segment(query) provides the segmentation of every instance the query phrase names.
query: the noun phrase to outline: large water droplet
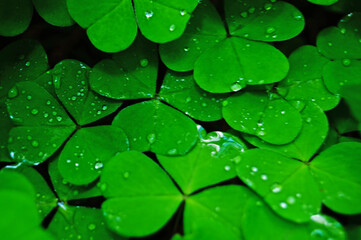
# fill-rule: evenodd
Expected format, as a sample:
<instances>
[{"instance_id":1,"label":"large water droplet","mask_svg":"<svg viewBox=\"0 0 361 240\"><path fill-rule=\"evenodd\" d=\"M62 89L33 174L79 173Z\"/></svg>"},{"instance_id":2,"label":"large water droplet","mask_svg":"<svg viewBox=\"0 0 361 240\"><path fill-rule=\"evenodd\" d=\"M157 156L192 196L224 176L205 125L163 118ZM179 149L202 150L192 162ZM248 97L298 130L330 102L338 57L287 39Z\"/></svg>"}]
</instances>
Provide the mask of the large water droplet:
<instances>
[{"instance_id":1,"label":"large water droplet","mask_svg":"<svg viewBox=\"0 0 361 240\"><path fill-rule=\"evenodd\" d=\"M231 85L231 90L234 92L236 92L242 89L242 85L238 82L236 82Z\"/></svg>"},{"instance_id":2,"label":"large water droplet","mask_svg":"<svg viewBox=\"0 0 361 240\"><path fill-rule=\"evenodd\" d=\"M351 64L351 60L349 59L344 59L343 58L342 63L344 66L349 66Z\"/></svg>"},{"instance_id":3,"label":"large water droplet","mask_svg":"<svg viewBox=\"0 0 361 240\"><path fill-rule=\"evenodd\" d=\"M147 19L151 19L149 18L153 17L153 12L151 11L147 11L145 12L145 16Z\"/></svg>"},{"instance_id":4,"label":"large water droplet","mask_svg":"<svg viewBox=\"0 0 361 240\"><path fill-rule=\"evenodd\" d=\"M281 192L282 188L282 186L278 183L274 183L271 187L271 191L274 193L278 193Z\"/></svg>"},{"instance_id":5,"label":"large water droplet","mask_svg":"<svg viewBox=\"0 0 361 240\"><path fill-rule=\"evenodd\" d=\"M175 25L174 24L170 25L169 30L169 31L173 32L175 29Z\"/></svg>"},{"instance_id":6,"label":"large water droplet","mask_svg":"<svg viewBox=\"0 0 361 240\"><path fill-rule=\"evenodd\" d=\"M156 140L156 135L153 133L152 133L148 135L147 138L147 139L150 144L153 144Z\"/></svg>"},{"instance_id":7,"label":"large water droplet","mask_svg":"<svg viewBox=\"0 0 361 240\"><path fill-rule=\"evenodd\" d=\"M97 161L96 163L95 161L94 168L94 169L98 170L102 168L103 168L103 163L101 161Z\"/></svg>"}]
</instances>

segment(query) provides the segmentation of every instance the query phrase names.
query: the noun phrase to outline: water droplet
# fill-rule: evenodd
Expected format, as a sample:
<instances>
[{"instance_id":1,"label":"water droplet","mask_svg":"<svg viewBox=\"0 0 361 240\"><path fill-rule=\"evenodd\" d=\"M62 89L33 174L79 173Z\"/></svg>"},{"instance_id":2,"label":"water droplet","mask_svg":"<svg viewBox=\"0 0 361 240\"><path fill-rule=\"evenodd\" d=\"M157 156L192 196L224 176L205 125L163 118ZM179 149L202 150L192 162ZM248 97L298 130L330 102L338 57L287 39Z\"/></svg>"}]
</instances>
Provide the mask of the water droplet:
<instances>
[{"instance_id":1,"label":"water droplet","mask_svg":"<svg viewBox=\"0 0 361 240\"><path fill-rule=\"evenodd\" d=\"M192 100L191 97L187 97L186 99L186 103L188 103Z\"/></svg>"},{"instance_id":2,"label":"water droplet","mask_svg":"<svg viewBox=\"0 0 361 240\"><path fill-rule=\"evenodd\" d=\"M314 239L323 239L325 235L325 233L320 229L314 229L311 233L311 237Z\"/></svg>"},{"instance_id":3,"label":"water droplet","mask_svg":"<svg viewBox=\"0 0 361 240\"><path fill-rule=\"evenodd\" d=\"M186 52L190 51L189 50L189 47L185 47L184 50Z\"/></svg>"},{"instance_id":4,"label":"water droplet","mask_svg":"<svg viewBox=\"0 0 361 240\"><path fill-rule=\"evenodd\" d=\"M61 83L61 76L57 75L54 75L53 78L54 87L57 89L60 89Z\"/></svg>"},{"instance_id":5,"label":"water droplet","mask_svg":"<svg viewBox=\"0 0 361 240\"><path fill-rule=\"evenodd\" d=\"M11 88L8 93L8 98L12 99L13 98L17 97L18 95L18 91L17 86L16 88L15 86Z\"/></svg>"},{"instance_id":6,"label":"water droplet","mask_svg":"<svg viewBox=\"0 0 361 240\"><path fill-rule=\"evenodd\" d=\"M249 15L248 14L247 12L241 12L240 16L241 15L244 19L245 18Z\"/></svg>"},{"instance_id":7,"label":"water droplet","mask_svg":"<svg viewBox=\"0 0 361 240\"><path fill-rule=\"evenodd\" d=\"M169 31L173 32L175 29L175 25L174 24L170 25L169 30Z\"/></svg>"},{"instance_id":8,"label":"water droplet","mask_svg":"<svg viewBox=\"0 0 361 240\"><path fill-rule=\"evenodd\" d=\"M34 115L38 114L39 110L38 112L38 109L35 109L35 108L31 110L31 113Z\"/></svg>"},{"instance_id":9,"label":"water droplet","mask_svg":"<svg viewBox=\"0 0 361 240\"><path fill-rule=\"evenodd\" d=\"M31 145L34 147L38 147L39 145L38 141L34 140L35 141L32 141Z\"/></svg>"},{"instance_id":10,"label":"water droplet","mask_svg":"<svg viewBox=\"0 0 361 240\"><path fill-rule=\"evenodd\" d=\"M340 30L341 34L345 34L346 33L346 29L345 28L341 28Z\"/></svg>"},{"instance_id":11,"label":"water droplet","mask_svg":"<svg viewBox=\"0 0 361 240\"><path fill-rule=\"evenodd\" d=\"M281 192L282 188L282 186L278 183L274 183L271 187L271 191L274 193L278 193Z\"/></svg>"},{"instance_id":12,"label":"water droplet","mask_svg":"<svg viewBox=\"0 0 361 240\"><path fill-rule=\"evenodd\" d=\"M147 138L147 139L150 144L153 144L156 140L156 135L153 133L152 133L148 135Z\"/></svg>"},{"instance_id":13,"label":"water droplet","mask_svg":"<svg viewBox=\"0 0 361 240\"><path fill-rule=\"evenodd\" d=\"M175 149L170 149L168 152L169 155L175 155L177 152L177 150Z\"/></svg>"},{"instance_id":14,"label":"water droplet","mask_svg":"<svg viewBox=\"0 0 361 240\"><path fill-rule=\"evenodd\" d=\"M281 208L286 209L287 208L287 204L285 202L281 202L280 205Z\"/></svg>"},{"instance_id":15,"label":"water droplet","mask_svg":"<svg viewBox=\"0 0 361 240\"><path fill-rule=\"evenodd\" d=\"M261 176L262 181L263 180L267 180L268 179L267 175L263 174Z\"/></svg>"},{"instance_id":16,"label":"water droplet","mask_svg":"<svg viewBox=\"0 0 361 240\"><path fill-rule=\"evenodd\" d=\"M293 18L298 21L301 20L303 20L303 16L298 12L296 12L293 14Z\"/></svg>"},{"instance_id":17,"label":"water droplet","mask_svg":"<svg viewBox=\"0 0 361 240\"><path fill-rule=\"evenodd\" d=\"M123 173L123 177L126 179L129 178L130 173L127 171Z\"/></svg>"},{"instance_id":18,"label":"water droplet","mask_svg":"<svg viewBox=\"0 0 361 240\"><path fill-rule=\"evenodd\" d=\"M96 163L95 161L94 168L94 169L98 170L102 168L103 168L103 163L101 161L97 161Z\"/></svg>"},{"instance_id":19,"label":"water droplet","mask_svg":"<svg viewBox=\"0 0 361 240\"><path fill-rule=\"evenodd\" d=\"M180 11L180 15L183 16L187 14L187 11L183 9L181 10Z\"/></svg>"},{"instance_id":20,"label":"water droplet","mask_svg":"<svg viewBox=\"0 0 361 240\"><path fill-rule=\"evenodd\" d=\"M289 196L287 199L287 203L292 205L293 204L294 204L296 200L295 199L293 196Z\"/></svg>"},{"instance_id":21,"label":"water droplet","mask_svg":"<svg viewBox=\"0 0 361 240\"><path fill-rule=\"evenodd\" d=\"M147 19L151 19L149 18L153 17L153 12L151 11L147 11L145 12L145 16Z\"/></svg>"},{"instance_id":22,"label":"water droplet","mask_svg":"<svg viewBox=\"0 0 361 240\"><path fill-rule=\"evenodd\" d=\"M95 224L89 224L88 227L88 229L92 231L93 230L95 230L96 226Z\"/></svg>"},{"instance_id":23,"label":"water droplet","mask_svg":"<svg viewBox=\"0 0 361 240\"><path fill-rule=\"evenodd\" d=\"M149 63L148 59L141 59L140 61L140 65L143 67L147 67Z\"/></svg>"},{"instance_id":24,"label":"water droplet","mask_svg":"<svg viewBox=\"0 0 361 240\"><path fill-rule=\"evenodd\" d=\"M265 30L267 31L265 32L270 34L275 32L277 30L273 27L269 27Z\"/></svg>"},{"instance_id":25,"label":"water droplet","mask_svg":"<svg viewBox=\"0 0 361 240\"><path fill-rule=\"evenodd\" d=\"M30 61L27 61L25 64L25 66L29 67L31 65Z\"/></svg>"},{"instance_id":26,"label":"water droplet","mask_svg":"<svg viewBox=\"0 0 361 240\"><path fill-rule=\"evenodd\" d=\"M250 169L254 172L257 172L258 170L258 168L257 167L253 167Z\"/></svg>"},{"instance_id":27,"label":"water droplet","mask_svg":"<svg viewBox=\"0 0 361 240\"><path fill-rule=\"evenodd\" d=\"M228 165L227 165L224 167L225 171L230 171L231 169L232 168Z\"/></svg>"},{"instance_id":28,"label":"water droplet","mask_svg":"<svg viewBox=\"0 0 361 240\"><path fill-rule=\"evenodd\" d=\"M264 9L267 11L272 9L272 4L271 3L267 3L264 5Z\"/></svg>"},{"instance_id":29,"label":"water droplet","mask_svg":"<svg viewBox=\"0 0 361 240\"><path fill-rule=\"evenodd\" d=\"M236 92L242 89L242 85L238 82L236 82L231 85L231 90L234 92Z\"/></svg>"},{"instance_id":30,"label":"water droplet","mask_svg":"<svg viewBox=\"0 0 361 240\"><path fill-rule=\"evenodd\" d=\"M201 107L207 107L207 103L202 102L204 103L200 104L203 106Z\"/></svg>"},{"instance_id":31,"label":"water droplet","mask_svg":"<svg viewBox=\"0 0 361 240\"><path fill-rule=\"evenodd\" d=\"M342 63L344 66L349 66L351 64L351 60L349 59L344 59L343 58Z\"/></svg>"}]
</instances>

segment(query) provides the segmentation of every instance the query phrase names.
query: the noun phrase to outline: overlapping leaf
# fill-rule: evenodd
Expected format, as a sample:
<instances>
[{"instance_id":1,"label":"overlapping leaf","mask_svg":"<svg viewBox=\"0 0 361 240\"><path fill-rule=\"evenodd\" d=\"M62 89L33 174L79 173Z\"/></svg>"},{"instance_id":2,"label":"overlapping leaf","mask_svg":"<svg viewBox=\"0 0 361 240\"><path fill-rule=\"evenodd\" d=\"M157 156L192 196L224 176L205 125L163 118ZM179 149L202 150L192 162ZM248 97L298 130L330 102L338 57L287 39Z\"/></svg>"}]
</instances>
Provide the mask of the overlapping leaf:
<instances>
[{"instance_id":1,"label":"overlapping leaf","mask_svg":"<svg viewBox=\"0 0 361 240\"><path fill-rule=\"evenodd\" d=\"M167 66L173 70L182 71L194 70L195 80L202 89L214 93L223 93L242 90L246 85L257 85L278 82L286 76L289 67L288 62L284 55L274 47L261 41L271 42L287 40L299 34L304 26L304 20L302 14L293 6L284 2L271 2L263 0L255 1L225 1L225 8L226 21L229 29L228 38L225 27L212 5L206 1L202 2L195 12L195 17L191 19L184 35L176 41L162 45L160 49L161 58ZM208 21L202 21L205 19L213 19Z\"/></svg>"},{"instance_id":2,"label":"overlapping leaf","mask_svg":"<svg viewBox=\"0 0 361 240\"><path fill-rule=\"evenodd\" d=\"M127 49L134 40L137 34L137 24L141 32L145 37L154 42L162 43L171 41L181 36L186 26L191 14L197 5L197 0L148 1L144 0L134 0L134 11L132 1L128 0L123 1L119 0L115 1L111 0L107 0L100 3L97 1L75 0L67 0L68 9L70 14L77 23L82 27L87 29L87 35L94 46L105 52L116 52Z\"/></svg>"}]
</instances>

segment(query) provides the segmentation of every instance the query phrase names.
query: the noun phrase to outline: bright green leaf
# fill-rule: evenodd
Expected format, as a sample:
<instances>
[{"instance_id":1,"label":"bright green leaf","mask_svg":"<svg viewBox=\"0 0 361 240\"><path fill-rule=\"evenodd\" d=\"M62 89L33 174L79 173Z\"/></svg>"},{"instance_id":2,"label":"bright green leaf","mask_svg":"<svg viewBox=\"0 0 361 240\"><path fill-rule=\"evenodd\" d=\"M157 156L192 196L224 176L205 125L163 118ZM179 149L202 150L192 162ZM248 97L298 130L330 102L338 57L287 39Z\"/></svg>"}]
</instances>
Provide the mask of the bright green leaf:
<instances>
[{"instance_id":1,"label":"bright green leaf","mask_svg":"<svg viewBox=\"0 0 361 240\"><path fill-rule=\"evenodd\" d=\"M102 205L102 209L108 225L111 229L121 235L130 236L144 236L155 232L165 225L175 212L184 198L183 197L166 173L152 160L141 153L133 151L121 153L109 161L103 171L101 178L102 189L104 190L104 195L107 199Z\"/></svg>"},{"instance_id":2,"label":"bright green leaf","mask_svg":"<svg viewBox=\"0 0 361 240\"><path fill-rule=\"evenodd\" d=\"M261 139L269 143L279 145L288 143L294 140L300 132L302 126L302 122L300 114L297 109L281 98L273 97L261 92L243 92L234 95L225 100L223 110L223 117L230 126L236 130L253 135L257 136Z\"/></svg>"},{"instance_id":3,"label":"bright green leaf","mask_svg":"<svg viewBox=\"0 0 361 240\"><path fill-rule=\"evenodd\" d=\"M306 106L301 113L303 123L301 131L297 137L291 143L283 145L273 145L259 139L258 137L250 135L245 135L246 140L252 144L260 148L265 149L273 150L278 152L286 156L304 161L309 161L319 148L320 148L326 137L328 132L328 121L326 116L320 107L314 103L310 102Z\"/></svg>"},{"instance_id":4,"label":"bright green leaf","mask_svg":"<svg viewBox=\"0 0 361 240\"><path fill-rule=\"evenodd\" d=\"M332 94L327 90L323 82L322 75L324 67L330 61L319 54L316 48L312 46L307 45L299 48L292 53L289 58L290 66L290 70L285 80L280 82L277 87L278 93L288 100L306 100L315 102L325 111L332 109L339 103L340 97Z\"/></svg>"},{"instance_id":5,"label":"bright green leaf","mask_svg":"<svg viewBox=\"0 0 361 240\"><path fill-rule=\"evenodd\" d=\"M237 168L238 175L246 184L260 195L270 206L277 214L287 219L300 223L309 221L311 215L319 213L321 206L321 195L316 182L313 178L307 165L299 161L285 157L275 152L261 149L253 149L245 152L242 156L241 161Z\"/></svg>"},{"instance_id":6,"label":"bright green leaf","mask_svg":"<svg viewBox=\"0 0 361 240\"><path fill-rule=\"evenodd\" d=\"M319 184L321 192L323 196L323 203L334 211L346 214L357 214L361 213L361 205L360 201L361 191L360 169L361 143L351 142L347 142L345 143L340 143L328 148L314 159L310 164L313 175L315 176Z\"/></svg>"}]
</instances>

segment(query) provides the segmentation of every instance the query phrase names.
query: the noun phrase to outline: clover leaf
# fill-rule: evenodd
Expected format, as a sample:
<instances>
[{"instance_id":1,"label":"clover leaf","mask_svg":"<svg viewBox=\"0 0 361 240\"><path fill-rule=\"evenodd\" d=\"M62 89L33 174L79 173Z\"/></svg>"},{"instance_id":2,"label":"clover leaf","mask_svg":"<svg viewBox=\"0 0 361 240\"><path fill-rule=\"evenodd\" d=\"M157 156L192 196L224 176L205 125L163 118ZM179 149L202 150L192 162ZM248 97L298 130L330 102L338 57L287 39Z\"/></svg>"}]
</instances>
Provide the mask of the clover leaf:
<instances>
[{"instance_id":1,"label":"clover leaf","mask_svg":"<svg viewBox=\"0 0 361 240\"><path fill-rule=\"evenodd\" d=\"M233 95L223 102L223 108L222 110L223 116L227 123L234 129L246 133L257 136L261 139L269 143L279 145L288 143L294 140L300 132L302 125L301 117L299 111L289 103L275 94L269 94L262 92L242 92Z\"/></svg>"},{"instance_id":2,"label":"clover leaf","mask_svg":"<svg viewBox=\"0 0 361 240\"><path fill-rule=\"evenodd\" d=\"M274 47L261 41L269 42L286 40L299 34L304 26L304 20L302 14L293 6L284 2L271 2L264 0L255 1L225 1L225 11L227 26L222 25L222 21L211 4L204 0L195 11L195 17L191 20L183 36L174 42L161 45L160 54L163 61L171 70L182 71L188 71L193 69L196 82L204 90L214 93L224 93L241 90L247 85L257 85L277 82L286 76L289 67L288 62L284 55ZM202 19L213 19L207 22ZM276 14L279 18L273 18Z\"/></svg>"},{"instance_id":3,"label":"clover leaf","mask_svg":"<svg viewBox=\"0 0 361 240\"><path fill-rule=\"evenodd\" d=\"M89 76L91 88L100 95L114 99L128 99L149 98L153 97L156 91L156 83L158 71L158 59L156 51L156 45L148 41L141 36L138 36L130 48L121 53L114 54L112 60L106 59L99 62L94 66Z\"/></svg>"},{"instance_id":4,"label":"clover leaf","mask_svg":"<svg viewBox=\"0 0 361 240\"><path fill-rule=\"evenodd\" d=\"M153 233L161 228L168 221L178 208L183 198L177 188L164 171L147 157L139 152L131 151L121 153L112 159L104 168L101 178L102 189L104 189L104 196L110 198L103 203L102 208L108 225L111 229L119 234L127 236L143 236Z\"/></svg>"},{"instance_id":5,"label":"clover leaf","mask_svg":"<svg viewBox=\"0 0 361 240\"><path fill-rule=\"evenodd\" d=\"M123 129L129 139L130 148L133 150L144 151L150 151L161 154L178 155L182 155L189 151L196 143L198 133L196 125L193 121L178 111L157 100L149 100L129 106L122 110L114 119L112 125ZM169 126L168 121L173 124Z\"/></svg>"},{"instance_id":6,"label":"clover leaf","mask_svg":"<svg viewBox=\"0 0 361 240\"><path fill-rule=\"evenodd\" d=\"M71 0L67 0L67 4L69 12L73 19L82 27L87 29L87 34L91 42L99 49L105 52L116 52L127 49L134 40L137 34L137 24L141 32L145 37L154 42L162 43L171 41L181 36L189 19L191 14L197 5L198 0L189 0L181 1L177 0L167 1L156 1L134 0L134 8L131 0L121 1L115 1L107 0L102 2L100 5L98 1Z\"/></svg>"},{"instance_id":7,"label":"clover leaf","mask_svg":"<svg viewBox=\"0 0 361 240\"><path fill-rule=\"evenodd\" d=\"M327 117L319 106L313 102L309 102L300 113L302 117L303 122L301 130L297 137L291 142L287 144L281 145L276 145L268 143L262 140L255 136L251 135L244 135L245 139L255 146L263 149L267 149L275 151L285 155L286 156L304 161L309 161L321 146L325 139L329 130Z\"/></svg>"},{"instance_id":8,"label":"clover leaf","mask_svg":"<svg viewBox=\"0 0 361 240\"><path fill-rule=\"evenodd\" d=\"M171 156L157 155L159 162L174 179L185 194L189 194L201 188L221 182L236 177L236 172L234 167L240 160L240 155L247 148L241 140L231 134L219 132L211 132L206 137L202 137L196 146L187 154L183 156Z\"/></svg>"},{"instance_id":9,"label":"clover leaf","mask_svg":"<svg viewBox=\"0 0 361 240\"><path fill-rule=\"evenodd\" d=\"M24 176L19 173L2 169L0 173L1 184L0 189L0 201L1 205L0 210L2 217L0 221L0 229L2 233L2 237L5 239L40 239L49 240L54 239L40 227L41 220L38 214L38 210L35 201L35 191L31 183Z\"/></svg>"},{"instance_id":10,"label":"clover leaf","mask_svg":"<svg viewBox=\"0 0 361 240\"><path fill-rule=\"evenodd\" d=\"M326 5L326 6L334 4L338 2L338 0L306 0L308 1L315 4L322 5Z\"/></svg>"},{"instance_id":11,"label":"clover leaf","mask_svg":"<svg viewBox=\"0 0 361 240\"><path fill-rule=\"evenodd\" d=\"M47 22L52 25L63 27L70 26L74 24L74 20L70 17L66 4L66 0L59 0L55 2L54 1L40 0L32 0L33 3L35 8L41 17Z\"/></svg>"},{"instance_id":12,"label":"clover leaf","mask_svg":"<svg viewBox=\"0 0 361 240\"><path fill-rule=\"evenodd\" d=\"M361 13L352 14L352 13L345 17L339 22L338 27L329 27L320 32L317 38L317 47L321 54L325 55L328 58L333 60L325 66L323 74L324 80L327 87L332 93L339 93L340 89L345 85L359 84L361 82L360 77L361 61L360 63L361 56L361 52L360 48L361 44L361 36L359 31L361 28L360 21L361 17Z\"/></svg>"},{"instance_id":13,"label":"clover leaf","mask_svg":"<svg viewBox=\"0 0 361 240\"><path fill-rule=\"evenodd\" d=\"M296 222L308 222L311 215L316 214L320 211L321 201L327 206L340 213L355 214L361 212L358 206L360 186L359 185L359 178L357 177L358 167L357 157L361 148L360 143L350 142L348 143L339 143L325 150L308 164L303 163L294 159L288 158L272 151L260 149L255 149L247 151L242 155L242 160L237 169L239 177L250 187L256 191L269 205L276 212L283 217ZM345 188L346 183L352 183L351 187ZM341 155L344 161L338 161Z\"/></svg>"},{"instance_id":14,"label":"clover leaf","mask_svg":"<svg viewBox=\"0 0 361 240\"><path fill-rule=\"evenodd\" d=\"M31 0L17 0L9 2L4 0L0 1L0 9L2 9L0 16L0 23L1 21L0 30L0 36L15 36L24 32L28 27L30 23L32 16L33 12L33 8Z\"/></svg>"},{"instance_id":15,"label":"clover leaf","mask_svg":"<svg viewBox=\"0 0 361 240\"><path fill-rule=\"evenodd\" d=\"M316 48L312 46L307 45L299 48L292 53L289 58L290 64L290 70L286 78L278 84L277 89L279 94L281 94L286 100L301 100L312 101L318 104L323 110L327 111L333 108L338 104L340 97L329 92L324 85L322 77L324 67L329 61L328 59L319 54Z\"/></svg>"}]
</instances>

